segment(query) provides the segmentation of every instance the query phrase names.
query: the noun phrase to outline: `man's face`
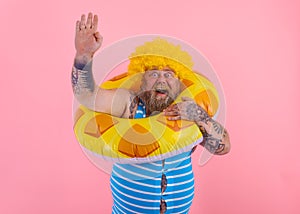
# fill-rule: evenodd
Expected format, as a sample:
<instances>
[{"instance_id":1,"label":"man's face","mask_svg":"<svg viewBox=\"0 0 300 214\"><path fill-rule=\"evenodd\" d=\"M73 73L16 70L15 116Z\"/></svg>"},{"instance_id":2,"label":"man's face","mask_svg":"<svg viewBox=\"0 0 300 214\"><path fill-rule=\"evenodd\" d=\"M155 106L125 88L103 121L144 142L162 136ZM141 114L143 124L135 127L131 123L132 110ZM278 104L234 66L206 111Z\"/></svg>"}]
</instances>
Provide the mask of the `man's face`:
<instances>
[{"instance_id":1,"label":"man's face","mask_svg":"<svg viewBox=\"0 0 300 214\"><path fill-rule=\"evenodd\" d=\"M141 89L142 89L141 97L145 103L147 108L151 111L161 111L171 104L176 98L179 94L181 90L181 83L175 74L171 69L166 68L162 70L152 70L146 71L143 77Z\"/></svg>"},{"instance_id":2,"label":"man's face","mask_svg":"<svg viewBox=\"0 0 300 214\"><path fill-rule=\"evenodd\" d=\"M173 99L175 99L179 94L181 89L181 85L180 81L172 70L168 68L166 68L162 70L152 70L146 71L143 77L142 86L142 90L145 91L153 91L155 94L155 96L158 100L163 99L169 96Z\"/></svg>"}]
</instances>

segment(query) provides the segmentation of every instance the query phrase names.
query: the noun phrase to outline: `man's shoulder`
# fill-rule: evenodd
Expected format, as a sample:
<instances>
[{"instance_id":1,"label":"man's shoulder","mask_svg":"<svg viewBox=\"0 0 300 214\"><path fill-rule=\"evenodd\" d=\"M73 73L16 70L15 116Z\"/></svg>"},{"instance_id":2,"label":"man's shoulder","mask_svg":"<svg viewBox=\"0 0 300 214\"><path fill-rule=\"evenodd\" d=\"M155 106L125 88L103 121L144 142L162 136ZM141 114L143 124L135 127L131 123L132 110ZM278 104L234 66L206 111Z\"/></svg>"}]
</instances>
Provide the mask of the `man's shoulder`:
<instances>
[{"instance_id":1,"label":"man's shoulder","mask_svg":"<svg viewBox=\"0 0 300 214\"><path fill-rule=\"evenodd\" d=\"M114 94L115 94L113 98L113 107L116 108L121 107L121 105L124 109L124 111L121 115L122 118L133 118L134 116L135 110L137 106L138 100L137 102L137 97L135 92L127 89L121 88L117 88L119 89L114 89Z\"/></svg>"}]
</instances>

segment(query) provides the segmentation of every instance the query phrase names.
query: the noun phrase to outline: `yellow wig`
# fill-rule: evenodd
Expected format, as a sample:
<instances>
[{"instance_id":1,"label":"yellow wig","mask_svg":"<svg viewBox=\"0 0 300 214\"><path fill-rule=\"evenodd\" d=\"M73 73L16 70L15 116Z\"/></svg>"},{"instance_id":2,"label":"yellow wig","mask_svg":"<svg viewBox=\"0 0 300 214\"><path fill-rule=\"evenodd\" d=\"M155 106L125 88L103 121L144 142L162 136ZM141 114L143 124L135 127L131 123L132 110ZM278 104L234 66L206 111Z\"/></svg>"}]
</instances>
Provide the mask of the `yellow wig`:
<instances>
[{"instance_id":1,"label":"yellow wig","mask_svg":"<svg viewBox=\"0 0 300 214\"><path fill-rule=\"evenodd\" d=\"M157 38L150 42L146 42L142 45L136 48L135 52L131 54L129 58L130 62L128 66L128 73L129 75L138 73L143 72L149 70L156 69L161 70L166 67L172 69L179 78L182 79L187 76L191 75L193 65L192 58L187 52L183 51L179 45L176 46L161 38Z\"/></svg>"}]
</instances>

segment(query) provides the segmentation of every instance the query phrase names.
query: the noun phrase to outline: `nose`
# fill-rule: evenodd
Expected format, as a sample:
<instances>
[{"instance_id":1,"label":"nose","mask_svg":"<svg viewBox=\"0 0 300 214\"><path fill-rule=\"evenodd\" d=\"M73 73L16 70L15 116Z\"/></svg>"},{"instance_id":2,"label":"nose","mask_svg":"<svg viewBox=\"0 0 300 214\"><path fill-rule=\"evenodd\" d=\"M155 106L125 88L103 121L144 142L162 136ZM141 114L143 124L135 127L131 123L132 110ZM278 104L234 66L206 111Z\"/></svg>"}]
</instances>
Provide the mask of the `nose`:
<instances>
[{"instance_id":1,"label":"nose","mask_svg":"<svg viewBox=\"0 0 300 214\"><path fill-rule=\"evenodd\" d=\"M157 84L158 83L166 84L166 79L164 75L162 74L160 74L157 80Z\"/></svg>"}]
</instances>

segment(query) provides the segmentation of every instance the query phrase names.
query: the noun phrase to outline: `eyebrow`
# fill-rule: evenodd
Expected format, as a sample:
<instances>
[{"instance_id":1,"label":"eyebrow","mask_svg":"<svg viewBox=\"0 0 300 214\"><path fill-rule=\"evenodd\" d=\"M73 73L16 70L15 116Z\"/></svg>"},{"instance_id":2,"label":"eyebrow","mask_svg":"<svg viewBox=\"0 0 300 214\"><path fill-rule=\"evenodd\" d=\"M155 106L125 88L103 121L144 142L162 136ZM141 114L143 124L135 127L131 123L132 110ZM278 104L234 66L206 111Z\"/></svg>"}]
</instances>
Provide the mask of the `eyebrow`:
<instances>
[{"instance_id":1,"label":"eyebrow","mask_svg":"<svg viewBox=\"0 0 300 214\"><path fill-rule=\"evenodd\" d=\"M175 71L169 68L164 68L161 70L155 68L152 70L148 70L145 72L147 72L151 73L161 71L167 72L173 74L174 77L175 75L178 79L178 77Z\"/></svg>"},{"instance_id":2,"label":"eyebrow","mask_svg":"<svg viewBox=\"0 0 300 214\"><path fill-rule=\"evenodd\" d=\"M163 71L167 73L169 73L175 76L176 76L176 73L172 70L166 69L168 70L150 70L146 72L152 73L156 72Z\"/></svg>"},{"instance_id":3,"label":"eyebrow","mask_svg":"<svg viewBox=\"0 0 300 214\"><path fill-rule=\"evenodd\" d=\"M174 73L175 73L174 70L173 70L170 68L163 68L162 71L170 71Z\"/></svg>"}]
</instances>

